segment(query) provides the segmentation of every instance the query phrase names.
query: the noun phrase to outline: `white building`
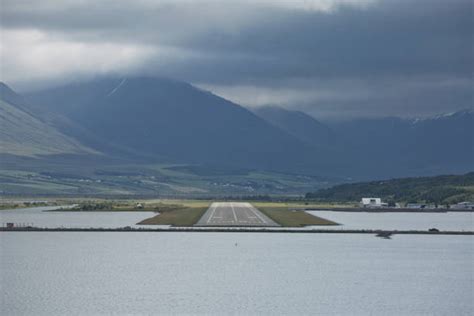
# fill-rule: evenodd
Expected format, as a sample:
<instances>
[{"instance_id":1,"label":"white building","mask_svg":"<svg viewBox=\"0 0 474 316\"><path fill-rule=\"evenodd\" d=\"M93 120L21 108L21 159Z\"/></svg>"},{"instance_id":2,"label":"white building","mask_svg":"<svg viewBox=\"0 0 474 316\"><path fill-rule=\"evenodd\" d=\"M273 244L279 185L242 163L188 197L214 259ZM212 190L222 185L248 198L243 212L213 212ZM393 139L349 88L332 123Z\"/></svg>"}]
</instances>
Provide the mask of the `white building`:
<instances>
[{"instance_id":1,"label":"white building","mask_svg":"<svg viewBox=\"0 0 474 316\"><path fill-rule=\"evenodd\" d=\"M386 205L386 203L382 203L381 198L362 198L361 202L360 203L362 207L381 207Z\"/></svg>"}]
</instances>

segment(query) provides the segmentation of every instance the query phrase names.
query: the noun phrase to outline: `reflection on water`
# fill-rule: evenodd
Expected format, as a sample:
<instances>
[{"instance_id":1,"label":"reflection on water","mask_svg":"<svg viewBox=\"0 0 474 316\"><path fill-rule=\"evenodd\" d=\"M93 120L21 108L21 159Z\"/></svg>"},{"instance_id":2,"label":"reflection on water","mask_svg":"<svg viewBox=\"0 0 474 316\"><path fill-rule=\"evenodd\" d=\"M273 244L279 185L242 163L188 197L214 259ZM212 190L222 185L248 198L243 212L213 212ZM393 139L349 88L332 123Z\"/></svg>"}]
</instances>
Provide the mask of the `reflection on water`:
<instances>
[{"instance_id":1,"label":"reflection on water","mask_svg":"<svg viewBox=\"0 0 474 316\"><path fill-rule=\"evenodd\" d=\"M2 286L1 315L127 314L247 314L396 315L428 314L433 315L470 315L473 310L473 236L445 236L397 235L391 241L365 235L232 233L65 233L31 232L25 233L5 232L0 234Z\"/></svg>"}]
</instances>

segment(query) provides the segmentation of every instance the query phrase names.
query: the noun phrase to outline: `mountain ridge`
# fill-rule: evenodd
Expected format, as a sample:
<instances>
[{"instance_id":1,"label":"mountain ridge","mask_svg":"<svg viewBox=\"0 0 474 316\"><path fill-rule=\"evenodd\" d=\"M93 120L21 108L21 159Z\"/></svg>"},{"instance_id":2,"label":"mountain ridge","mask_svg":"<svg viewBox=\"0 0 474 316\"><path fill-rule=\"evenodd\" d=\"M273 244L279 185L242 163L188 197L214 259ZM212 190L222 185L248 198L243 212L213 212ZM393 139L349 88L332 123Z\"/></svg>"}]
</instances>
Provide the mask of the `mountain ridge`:
<instances>
[{"instance_id":1,"label":"mountain ridge","mask_svg":"<svg viewBox=\"0 0 474 316\"><path fill-rule=\"evenodd\" d=\"M320 122L315 118L303 112L294 110L289 110L275 106L265 106L252 109L254 113L270 123L284 130L303 141L309 144L317 147L321 146L326 147L333 147L334 143L340 141L332 129L326 125Z\"/></svg>"},{"instance_id":2,"label":"mountain ridge","mask_svg":"<svg viewBox=\"0 0 474 316\"><path fill-rule=\"evenodd\" d=\"M59 113L76 122L111 144L130 148L139 153L151 156L160 156L170 160L191 163L224 165L296 172L313 172L319 163L311 160L316 150L291 135L263 120L243 107L206 91L196 88L188 83L162 78L137 77L124 79L109 79L66 86L31 94L27 96L37 108Z\"/></svg>"},{"instance_id":3,"label":"mountain ridge","mask_svg":"<svg viewBox=\"0 0 474 316\"><path fill-rule=\"evenodd\" d=\"M30 93L24 96L26 110L67 136L110 157L127 159L131 162L140 161L200 165L218 168L243 168L319 176L352 177L360 180L404 176L418 176L445 173L460 173L474 169L473 136L474 117L471 111L467 110L422 120L413 120L397 118L359 119L344 122L322 123L303 112L282 109L277 107L249 110L239 105L185 82L165 78L147 77L130 77L126 78L104 77Z\"/></svg>"}]
</instances>

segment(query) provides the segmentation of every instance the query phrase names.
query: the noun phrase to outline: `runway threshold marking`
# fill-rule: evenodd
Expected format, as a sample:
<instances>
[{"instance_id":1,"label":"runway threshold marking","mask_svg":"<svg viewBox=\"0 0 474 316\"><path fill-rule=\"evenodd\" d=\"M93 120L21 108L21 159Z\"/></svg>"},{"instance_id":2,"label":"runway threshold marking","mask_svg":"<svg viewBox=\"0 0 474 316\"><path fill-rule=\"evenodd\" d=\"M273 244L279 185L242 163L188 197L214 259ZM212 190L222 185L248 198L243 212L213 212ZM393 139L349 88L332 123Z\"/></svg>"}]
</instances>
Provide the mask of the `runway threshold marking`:
<instances>
[{"instance_id":1,"label":"runway threshold marking","mask_svg":"<svg viewBox=\"0 0 474 316\"><path fill-rule=\"evenodd\" d=\"M235 222L238 222L234 207L233 203L231 203L231 207Z\"/></svg>"},{"instance_id":2,"label":"runway threshold marking","mask_svg":"<svg viewBox=\"0 0 474 316\"><path fill-rule=\"evenodd\" d=\"M277 224L263 214L250 203L214 202L200 220L194 225L199 226L246 226L248 225L253 226L279 226Z\"/></svg>"},{"instance_id":3,"label":"runway threshold marking","mask_svg":"<svg viewBox=\"0 0 474 316\"><path fill-rule=\"evenodd\" d=\"M266 224L267 223L265 219L260 216L262 215L260 215L256 212L255 211L253 207L253 206L250 205L248 208L258 217L261 222Z\"/></svg>"},{"instance_id":4,"label":"runway threshold marking","mask_svg":"<svg viewBox=\"0 0 474 316\"><path fill-rule=\"evenodd\" d=\"M213 209L207 221L207 223L209 223L213 216L216 210L217 206L215 205L213 205Z\"/></svg>"}]
</instances>

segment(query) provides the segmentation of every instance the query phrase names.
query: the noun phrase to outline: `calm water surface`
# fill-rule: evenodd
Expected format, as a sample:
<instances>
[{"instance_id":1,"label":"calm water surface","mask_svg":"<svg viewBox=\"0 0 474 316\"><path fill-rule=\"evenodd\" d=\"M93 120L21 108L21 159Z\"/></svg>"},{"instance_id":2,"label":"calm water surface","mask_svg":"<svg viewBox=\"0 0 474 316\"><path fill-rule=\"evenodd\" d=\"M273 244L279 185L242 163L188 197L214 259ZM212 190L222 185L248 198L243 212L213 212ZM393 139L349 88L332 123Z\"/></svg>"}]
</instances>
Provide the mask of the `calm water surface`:
<instances>
[{"instance_id":1,"label":"calm water surface","mask_svg":"<svg viewBox=\"0 0 474 316\"><path fill-rule=\"evenodd\" d=\"M323 228L334 229L375 229L398 230L427 230L431 228L436 228L441 230L466 231L474 231L474 212L458 212L436 213L401 213L397 212L389 213L351 212L317 211L308 211L308 213L328 219L336 222L342 224L341 226L328 226Z\"/></svg>"},{"instance_id":2,"label":"calm water surface","mask_svg":"<svg viewBox=\"0 0 474 316\"><path fill-rule=\"evenodd\" d=\"M98 233L0 232L1 276L1 315L61 315L128 314L247 314L400 315L472 315L474 310L473 299L473 286L474 238L470 236L395 236L391 241L368 235L230 233Z\"/></svg>"},{"instance_id":3,"label":"calm water surface","mask_svg":"<svg viewBox=\"0 0 474 316\"><path fill-rule=\"evenodd\" d=\"M307 211L310 213L340 223L340 226L312 226L316 228L333 229L376 229L399 230L427 230L431 228L437 228L441 230L474 231L474 212L422 213L377 213L359 212ZM57 207L38 207L33 208L6 210L0 210L0 222L3 226L8 222L13 222L17 224L25 224L40 227L47 227L51 228L60 227L83 228L95 227L112 228L128 226L136 227L143 226L135 224L145 219L156 215L152 212L72 212L68 211L62 212L46 212Z\"/></svg>"},{"instance_id":4,"label":"calm water surface","mask_svg":"<svg viewBox=\"0 0 474 316\"><path fill-rule=\"evenodd\" d=\"M136 223L146 218L152 217L157 214L150 212L88 212L58 211L50 212L47 210L53 210L61 207L35 207L31 208L4 210L0 210L0 221L3 226L8 222L12 222L16 224L20 224L31 225L37 227L43 227L54 228L58 227L81 228L97 227L108 228L112 228L128 226L137 227Z\"/></svg>"}]
</instances>

